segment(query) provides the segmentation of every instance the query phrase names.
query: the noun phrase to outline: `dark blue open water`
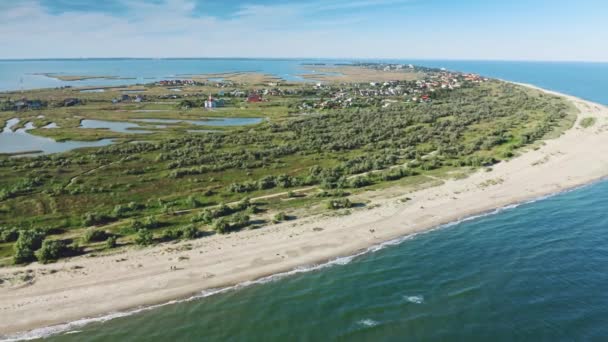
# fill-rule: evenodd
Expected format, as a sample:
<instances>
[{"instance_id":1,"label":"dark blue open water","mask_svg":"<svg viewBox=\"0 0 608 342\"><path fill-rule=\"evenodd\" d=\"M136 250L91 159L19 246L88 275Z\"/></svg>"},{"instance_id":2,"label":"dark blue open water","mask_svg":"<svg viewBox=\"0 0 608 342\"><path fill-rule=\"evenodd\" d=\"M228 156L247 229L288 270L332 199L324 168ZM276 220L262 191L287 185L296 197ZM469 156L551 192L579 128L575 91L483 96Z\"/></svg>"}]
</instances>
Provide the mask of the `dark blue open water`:
<instances>
[{"instance_id":1,"label":"dark blue open water","mask_svg":"<svg viewBox=\"0 0 608 342\"><path fill-rule=\"evenodd\" d=\"M352 261L188 302L167 306L126 317L76 328L80 331L49 338L58 341L159 341L176 340L215 341L483 341L557 341L608 340L608 182L601 182L580 189L416 236L395 245L356 258ZM490 76L530 83L608 104L608 64L564 63L453 62L429 61L423 64L481 73Z\"/></svg>"}]
</instances>

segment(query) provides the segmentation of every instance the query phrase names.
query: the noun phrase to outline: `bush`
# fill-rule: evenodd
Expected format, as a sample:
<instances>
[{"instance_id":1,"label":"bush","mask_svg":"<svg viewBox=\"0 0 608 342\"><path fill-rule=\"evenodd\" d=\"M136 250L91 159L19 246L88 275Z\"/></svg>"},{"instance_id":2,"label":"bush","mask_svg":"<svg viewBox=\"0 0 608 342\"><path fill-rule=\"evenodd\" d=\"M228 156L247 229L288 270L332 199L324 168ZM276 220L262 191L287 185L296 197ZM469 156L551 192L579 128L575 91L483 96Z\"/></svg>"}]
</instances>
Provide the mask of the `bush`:
<instances>
[{"instance_id":1,"label":"bush","mask_svg":"<svg viewBox=\"0 0 608 342\"><path fill-rule=\"evenodd\" d=\"M23 230L19 232L19 237L16 242L14 246L14 260L15 264L20 264L30 262L35 260L35 256L34 252L41 247L42 242L45 236L45 233L39 230Z\"/></svg>"},{"instance_id":2,"label":"bush","mask_svg":"<svg viewBox=\"0 0 608 342\"><path fill-rule=\"evenodd\" d=\"M266 176L259 180L257 185L260 190L272 189L273 188L277 186L275 177L271 176Z\"/></svg>"},{"instance_id":3,"label":"bush","mask_svg":"<svg viewBox=\"0 0 608 342\"><path fill-rule=\"evenodd\" d=\"M193 217L192 216L191 222L193 223L202 222L208 224L210 224L213 220L214 219L212 211L208 209L205 209L197 215Z\"/></svg>"},{"instance_id":4,"label":"bush","mask_svg":"<svg viewBox=\"0 0 608 342\"><path fill-rule=\"evenodd\" d=\"M345 197L349 195L351 195L350 194L342 190L336 190L334 191L322 191L314 195L314 196L319 198L338 197Z\"/></svg>"},{"instance_id":5,"label":"bush","mask_svg":"<svg viewBox=\"0 0 608 342\"><path fill-rule=\"evenodd\" d=\"M247 215L243 213L239 213L233 216L232 223L233 223L232 227L238 229L246 227L250 224L250 217Z\"/></svg>"},{"instance_id":6,"label":"bush","mask_svg":"<svg viewBox=\"0 0 608 342\"><path fill-rule=\"evenodd\" d=\"M221 217L229 215L233 213L233 212L232 208L231 208L224 203L221 203L214 213L214 217Z\"/></svg>"},{"instance_id":7,"label":"bush","mask_svg":"<svg viewBox=\"0 0 608 342\"><path fill-rule=\"evenodd\" d=\"M117 240L115 236L109 236L106 240L106 248L111 249L116 247L117 245Z\"/></svg>"},{"instance_id":8,"label":"bush","mask_svg":"<svg viewBox=\"0 0 608 342\"><path fill-rule=\"evenodd\" d=\"M83 217L83 225L86 226L93 226L105 224L115 219L106 215L105 215L93 213L86 213Z\"/></svg>"},{"instance_id":9,"label":"bush","mask_svg":"<svg viewBox=\"0 0 608 342\"><path fill-rule=\"evenodd\" d=\"M248 197L247 197L238 202L234 210L241 211L245 210L249 208L253 205Z\"/></svg>"},{"instance_id":10,"label":"bush","mask_svg":"<svg viewBox=\"0 0 608 342\"><path fill-rule=\"evenodd\" d=\"M273 221L274 223L278 223L283 221L286 220L287 216L284 212L279 212L281 213L278 213L274 216Z\"/></svg>"},{"instance_id":11,"label":"bush","mask_svg":"<svg viewBox=\"0 0 608 342\"><path fill-rule=\"evenodd\" d=\"M143 228L138 231L135 241L136 243L137 244L141 246L148 246L153 244L153 233L149 230L145 228Z\"/></svg>"},{"instance_id":12,"label":"bush","mask_svg":"<svg viewBox=\"0 0 608 342\"><path fill-rule=\"evenodd\" d=\"M174 229L168 229L163 232L161 236L162 240L166 241L170 241L174 240L179 239L181 235L179 230Z\"/></svg>"},{"instance_id":13,"label":"bush","mask_svg":"<svg viewBox=\"0 0 608 342\"><path fill-rule=\"evenodd\" d=\"M373 184L373 182L370 178L366 176L361 176L363 177L356 177L350 180L350 187L357 188L359 188L371 185Z\"/></svg>"},{"instance_id":14,"label":"bush","mask_svg":"<svg viewBox=\"0 0 608 342\"><path fill-rule=\"evenodd\" d=\"M190 208L198 208L203 204L193 196L189 196L186 200L186 206Z\"/></svg>"},{"instance_id":15,"label":"bush","mask_svg":"<svg viewBox=\"0 0 608 342\"><path fill-rule=\"evenodd\" d=\"M343 198L345 199L335 199L328 202L327 203L327 208L333 210L351 208L352 204L348 198Z\"/></svg>"},{"instance_id":16,"label":"bush","mask_svg":"<svg viewBox=\"0 0 608 342\"><path fill-rule=\"evenodd\" d=\"M185 239L195 239L199 236L199 232L198 228L194 225L187 225L185 226L180 228L180 235Z\"/></svg>"},{"instance_id":17,"label":"bush","mask_svg":"<svg viewBox=\"0 0 608 342\"><path fill-rule=\"evenodd\" d=\"M62 241L54 240L45 240L42 244L41 248L36 252L36 256L39 262L45 264L56 260L63 256L65 249L65 245Z\"/></svg>"},{"instance_id":18,"label":"bush","mask_svg":"<svg viewBox=\"0 0 608 342\"><path fill-rule=\"evenodd\" d=\"M225 234L229 232L230 228L230 226L228 222L225 218L218 218L220 219L216 220L213 227L216 232L220 234Z\"/></svg>"},{"instance_id":19,"label":"bush","mask_svg":"<svg viewBox=\"0 0 608 342\"><path fill-rule=\"evenodd\" d=\"M117 217L121 217L125 215L125 214L129 212L129 208L125 206L121 205L116 205L113 210L112 214Z\"/></svg>"},{"instance_id":20,"label":"bush","mask_svg":"<svg viewBox=\"0 0 608 342\"><path fill-rule=\"evenodd\" d=\"M103 241L107 239L108 235L105 231L88 228L82 238L82 242L86 243Z\"/></svg>"},{"instance_id":21,"label":"bush","mask_svg":"<svg viewBox=\"0 0 608 342\"><path fill-rule=\"evenodd\" d=\"M153 229L158 228L162 225L161 224L154 216L149 216L144 220L143 227L147 229Z\"/></svg>"},{"instance_id":22,"label":"bush","mask_svg":"<svg viewBox=\"0 0 608 342\"><path fill-rule=\"evenodd\" d=\"M18 229L13 227L14 228L2 227L4 228L0 228L0 242L16 242L19 236L19 232Z\"/></svg>"}]
</instances>

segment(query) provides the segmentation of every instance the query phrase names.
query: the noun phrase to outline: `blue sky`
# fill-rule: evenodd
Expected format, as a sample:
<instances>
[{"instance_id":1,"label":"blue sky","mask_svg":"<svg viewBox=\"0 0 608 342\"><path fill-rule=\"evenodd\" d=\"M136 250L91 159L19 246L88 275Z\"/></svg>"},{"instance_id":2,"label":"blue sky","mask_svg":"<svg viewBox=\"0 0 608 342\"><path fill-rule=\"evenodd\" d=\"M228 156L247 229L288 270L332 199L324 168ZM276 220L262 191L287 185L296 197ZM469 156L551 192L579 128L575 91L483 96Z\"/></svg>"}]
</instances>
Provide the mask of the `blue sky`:
<instances>
[{"instance_id":1,"label":"blue sky","mask_svg":"<svg viewBox=\"0 0 608 342\"><path fill-rule=\"evenodd\" d=\"M455 0L316 0L304 1L241 0L0 0L0 58L129 57L305 57L530 60L561 60L608 61L608 3L603 0L513 0L509 1Z\"/></svg>"}]
</instances>

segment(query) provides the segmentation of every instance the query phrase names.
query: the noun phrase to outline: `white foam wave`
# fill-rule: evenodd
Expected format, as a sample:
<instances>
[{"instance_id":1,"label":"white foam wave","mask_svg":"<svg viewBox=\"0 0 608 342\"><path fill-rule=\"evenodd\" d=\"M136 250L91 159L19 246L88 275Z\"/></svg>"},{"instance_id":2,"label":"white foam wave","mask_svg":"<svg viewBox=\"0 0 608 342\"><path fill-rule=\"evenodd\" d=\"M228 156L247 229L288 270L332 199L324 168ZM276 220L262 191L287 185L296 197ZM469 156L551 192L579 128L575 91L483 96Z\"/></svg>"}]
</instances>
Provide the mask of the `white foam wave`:
<instances>
[{"instance_id":1,"label":"white foam wave","mask_svg":"<svg viewBox=\"0 0 608 342\"><path fill-rule=\"evenodd\" d=\"M405 296L403 297L407 302L415 304L420 304L424 303L424 297L422 296L418 296Z\"/></svg>"},{"instance_id":2,"label":"white foam wave","mask_svg":"<svg viewBox=\"0 0 608 342\"><path fill-rule=\"evenodd\" d=\"M371 319L364 319L359 321L358 320L358 325L359 324L366 327L373 327L378 325L380 323L376 321Z\"/></svg>"},{"instance_id":3,"label":"white foam wave","mask_svg":"<svg viewBox=\"0 0 608 342\"><path fill-rule=\"evenodd\" d=\"M589 186L595 183L591 183L563 191L558 192L536 198L531 200L509 205L476 215L470 216L447 223L425 231L408 235L384 242L370 247L350 256L336 258L324 263L298 267L292 270L227 287L204 290L199 294L183 300L176 300L161 304L142 307L128 311L112 313L107 315L83 319L63 324L32 330L27 332L4 336L0 335L0 342L7 341L17 341L30 340L42 338L63 333L68 333L92 323L103 323L118 318L130 316L135 314L169 305L191 301L247 287L258 284L263 284L278 280L292 275L314 271L337 265L343 266L348 264L358 257L370 253L375 253L387 247L398 245L406 241L414 238L420 234L425 234L435 230L446 228L458 225L465 222L497 214L507 210L513 209L525 204L529 204L544 200L561 194L571 192ZM407 300L417 304L422 304L424 297L412 296L404 298ZM378 323L372 320L363 320L359 322L371 322ZM415 302L419 299L422 300L420 303Z\"/></svg>"}]
</instances>

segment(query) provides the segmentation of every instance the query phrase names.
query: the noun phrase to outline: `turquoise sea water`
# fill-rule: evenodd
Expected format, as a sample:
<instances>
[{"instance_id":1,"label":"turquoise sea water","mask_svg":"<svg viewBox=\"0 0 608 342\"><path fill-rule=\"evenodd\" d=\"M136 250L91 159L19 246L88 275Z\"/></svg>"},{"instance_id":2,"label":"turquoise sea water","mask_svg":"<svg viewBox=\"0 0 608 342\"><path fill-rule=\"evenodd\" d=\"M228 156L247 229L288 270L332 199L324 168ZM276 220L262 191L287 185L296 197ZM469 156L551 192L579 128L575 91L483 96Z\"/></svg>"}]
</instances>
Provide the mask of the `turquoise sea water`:
<instances>
[{"instance_id":1,"label":"turquoise sea water","mask_svg":"<svg viewBox=\"0 0 608 342\"><path fill-rule=\"evenodd\" d=\"M344 265L337 265L176 305L171 305L123 318L79 328L80 332L54 337L51 341L156 341L179 340L212 341L481 341L547 341L604 340L608 334L608 297L605 292L608 283L608 181L574 191L412 237L396 245L358 257Z\"/></svg>"},{"instance_id":2,"label":"turquoise sea water","mask_svg":"<svg viewBox=\"0 0 608 342\"><path fill-rule=\"evenodd\" d=\"M608 204L608 180L576 190L414 236L354 258L343 258L326 267L208 296L187 302L169 305L101 323L72 327L71 332L51 337L50 341L156 341L179 340L212 341L474 341L600 341L608 339ZM561 63L459 62L428 61L420 64L481 73L489 76L530 83L608 104L608 64Z\"/></svg>"},{"instance_id":3,"label":"turquoise sea water","mask_svg":"<svg viewBox=\"0 0 608 342\"><path fill-rule=\"evenodd\" d=\"M302 63L332 63L336 61L310 60L276 59L95 59L51 60L0 60L0 91L57 87L69 85L74 87L85 86L110 86L149 83L165 79L180 78L185 78L189 75L229 72L257 72L273 74L288 80L303 80L297 75L308 72L302 68ZM67 82L46 76L42 74L50 74L80 76L110 76L123 79L95 79Z\"/></svg>"}]
</instances>

